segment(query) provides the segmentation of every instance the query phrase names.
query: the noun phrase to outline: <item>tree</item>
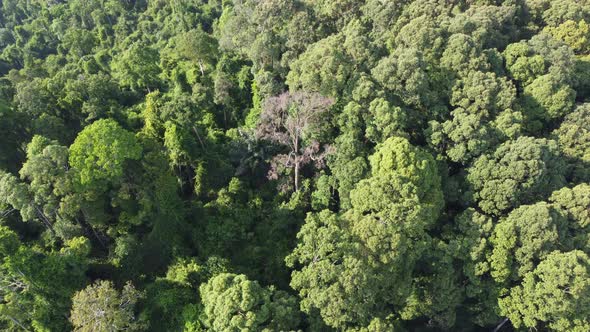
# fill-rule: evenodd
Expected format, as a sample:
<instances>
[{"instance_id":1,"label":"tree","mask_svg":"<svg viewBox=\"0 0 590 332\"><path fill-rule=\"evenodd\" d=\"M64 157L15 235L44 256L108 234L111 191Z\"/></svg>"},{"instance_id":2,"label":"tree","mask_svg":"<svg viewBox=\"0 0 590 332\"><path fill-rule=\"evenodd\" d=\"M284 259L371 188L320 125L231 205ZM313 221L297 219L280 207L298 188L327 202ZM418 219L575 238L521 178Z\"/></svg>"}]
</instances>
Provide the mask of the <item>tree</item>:
<instances>
[{"instance_id":1,"label":"tree","mask_svg":"<svg viewBox=\"0 0 590 332\"><path fill-rule=\"evenodd\" d=\"M564 216L568 219L568 226L569 232L573 238L573 247L582 250L586 252L590 252L590 210L587 209L590 204L590 185L583 183L571 188L563 188L552 193L549 202Z\"/></svg>"},{"instance_id":2,"label":"tree","mask_svg":"<svg viewBox=\"0 0 590 332\"><path fill-rule=\"evenodd\" d=\"M521 279L544 259L547 255L555 250L571 248L571 244L568 236L567 221L556 209L544 202L533 205L524 205L514 210L496 225L492 239L493 251L490 257L491 274L497 282L502 283Z\"/></svg>"},{"instance_id":3,"label":"tree","mask_svg":"<svg viewBox=\"0 0 590 332\"><path fill-rule=\"evenodd\" d=\"M369 148L365 142L365 136L370 137L377 136L381 133L373 131L373 127L371 121L367 125L366 132L363 132L363 125L365 122L363 118L363 107L356 101L352 101L347 104L338 116L337 120L341 133L334 141L335 147L335 152L327 157L327 164L335 180L335 189L337 190L340 209L345 210L350 208L350 201L349 194L359 180L364 178L369 169L367 158L369 152ZM370 98L375 85L371 81L361 80L364 82L358 82L358 90L362 91L356 99L363 101ZM385 109L383 112L387 120L391 119L389 111Z\"/></svg>"},{"instance_id":4,"label":"tree","mask_svg":"<svg viewBox=\"0 0 590 332\"><path fill-rule=\"evenodd\" d=\"M551 253L532 271L526 274L522 284L512 288L507 296L499 300L501 312L508 317L513 325L517 328L524 327L533 328L545 326L555 331L584 331L590 329L590 322L587 318L590 314L590 259L585 253L576 250L564 253L557 251Z\"/></svg>"},{"instance_id":5,"label":"tree","mask_svg":"<svg viewBox=\"0 0 590 332\"><path fill-rule=\"evenodd\" d=\"M529 1L534 9L534 14L538 15L543 25L555 27L569 20L578 22L582 19L586 19L587 22L590 17L590 10L588 10L587 5L588 4L586 0L578 1L565 0L549 1L544 0L539 2Z\"/></svg>"},{"instance_id":6,"label":"tree","mask_svg":"<svg viewBox=\"0 0 590 332\"><path fill-rule=\"evenodd\" d=\"M500 77L492 72L470 71L466 76L456 82L452 89L451 99L450 101L451 105L462 108L472 114L480 114L484 116L493 116L507 109L511 109L516 98L516 90L513 84L504 77Z\"/></svg>"},{"instance_id":7,"label":"tree","mask_svg":"<svg viewBox=\"0 0 590 332\"><path fill-rule=\"evenodd\" d=\"M194 257L188 258L184 257L178 258L168 266L165 276L157 277L155 281L147 286L145 302L142 303L145 310L142 314L149 319L150 330L160 330L167 331L180 329L186 331L201 331L204 327L199 317L202 313L202 306L199 301L198 293L200 284L205 282L215 275L226 272L229 262L216 256L210 256L206 262L201 263Z\"/></svg>"},{"instance_id":8,"label":"tree","mask_svg":"<svg viewBox=\"0 0 590 332\"><path fill-rule=\"evenodd\" d=\"M316 92L324 96L337 97L344 88L348 80L352 74L353 66L349 55L344 52L341 47L344 42L344 36L339 34L328 37L314 44L310 47L295 61L290 65L291 69L287 77L287 83L291 91L303 90L304 91Z\"/></svg>"},{"instance_id":9,"label":"tree","mask_svg":"<svg viewBox=\"0 0 590 332\"><path fill-rule=\"evenodd\" d=\"M102 72L95 74L87 74L79 75L74 79L68 79L61 93L63 95L58 101L61 107L68 109L73 113L81 112L81 114L76 114L84 124L88 124L96 120L107 117L116 116L120 107L119 102L122 94L119 86L115 80L110 76ZM82 114L86 117L82 117Z\"/></svg>"},{"instance_id":10,"label":"tree","mask_svg":"<svg viewBox=\"0 0 590 332\"><path fill-rule=\"evenodd\" d=\"M468 169L467 179L472 188L473 197L484 212L498 216L513 208L522 204L526 204L545 199L550 192L561 187L565 184L565 163L560 154L555 140L537 139L530 137L519 137L518 139L501 144L494 152L486 154L478 158Z\"/></svg>"},{"instance_id":11,"label":"tree","mask_svg":"<svg viewBox=\"0 0 590 332\"><path fill-rule=\"evenodd\" d=\"M590 27L586 21L583 19L577 22L572 20L568 20L556 27L548 26L543 30L551 35L556 39L560 40L569 45L576 54L587 54L590 50Z\"/></svg>"},{"instance_id":12,"label":"tree","mask_svg":"<svg viewBox=\"0 0 590 332\"><path fill-rule=\"evenodd\" d=\"M442 122L436 121L431 121L428 131L430 142L436 148L445 152L451 161L466 163L486 152L500 142L506 139L508 135L502 135L502 130L494 123L490 121L504 112L510 112L516 97L516 90L512 83L504 78L498 77L494 72L468 71L462 78L457 80L452 89L450 104L456 107L451 113L451 119Z\"/></svg>"},{"instance_id":13,"label":"tree","mask_svg":"<svg viewBox=\"0 0 590 332\"><path fill-rule=\"evenodd\" d=\"M430 144L440 151L445 152L450 160L456 162L467 163L473 159L488 151L497 143L500 138L497 132L487 122L486 117L480 114L472 114L462 108L457 108L451 112L452 119L442 123L435 121L430 122L427 132Z\"/></svg>"},{"instance_id":14,"label":"tree","mask_svg":"<svg viewBox=\"0 0 590 332\"><path fill-rule=\"evenodd\" d=\"M382 87L391 91L406 104L416 107L422 107L426 105L431 105L434 101L434 97L437 90L431 86L425 70L427 64L424 60L423 55L420 51L414 48L399 48L387 57L383 58L379 62L372 70L372 75Z\"/></svg>"},{"instance_id":15,"label":"tree","mask_svg":"<svg viewBox=\"0 0 590 332\"><path fill-rule=\"evenodd\" d=\"M485 49L490 49L495 48L500 49L504 49L507 44L514 40L518 39L520 31L516 17L518 17L518 7L507 3L495 3L488 1L480 1L481 5L471 6L462 13L455 16L450 23L450 30L455 33L463 33L472 36L475 42L480 45Z\"/></svg>"},{"instance_id":16,"label":"tree","mask_svg":"<svg viewBox=\"0 0 590 332\"><path fill-rule=\"evenodd\" d=\"M558 83L571 84L574 77L573 73L574 67L574 55L571 49L561 41L556 40L549 35L545 34L539 34L534 36L529 40L508 45L503 53L506 63L506 68L511 77L520 82L522 86L526 87L539 77L546 74L551 74Z\"/></svg>"},{"instance_id":17,"label":"tree","mask_svg":"<svg viewBox=\"0 0 590 332\"><path fill-rule=\"evenodd\" d=\"M369 157L372 178L387 177L391 175L398 176L406 179L417 187L417 191L415 193L422 202L428 204L432 211L436 214L443 204L440 179L435 162L431 154L422 148L413 146L408 139L400 137L391 137L378 146L374 154Z\"/></svg>"},{"instance_id":18,"label":"tree","mask_svg":"<svg viewBox=\"0 0 590 332\"><path fill-rule=\"evenodd\" d=\"M440 177L434 160L428 152L411 145L407 139L396 137L391 137L378 147L375 153L369 157L371 168L371 176L359 182L350 194L352 208L343 216L349 220L351 232L362 246L362 251L366 251L370 262L378 267L379 279L385 288L390 290L387 295L381 296L383 302L395 305L402 316L405 309L408 316L421 314L421 309L415 310L405 303L412 294L414 271L417 263L431 246L431 239L427 232L437 222L443 203Z\"/></svg>"},{"instance_id":19,"label":"tree","mask_svg":"<svg viewBox=\"0 0 590 332\"><path fill-rule=\"evenodd\" d=\"M5 170L16 171L15 167L24 155L24 152L21 145L21 142L26 141L26 135L25 122L23 116L10 107L9 103L0 96L0 139L3 143L0 149L0 167Z\"/></svg>"},{"instance_id":20,"label":"tree","mask_svg":"<svg viewBox=\"0 0 590 332\"><path fill-rule=\"evenodd\" d=\"M403 135L403 129L407 126L408 116L406 112L397 106L392 106L390 102L382 98L372 100L369 106L369 112L370 116L367 116L367 120L366 137L377 143L383 142L390 137Z\"/></svg>"},{"instance_id":21,"label":"tree","mask_svg":"<svg viewBox=\"0 0 590 332\"><path fill-rule=\"evenodd\" d=\"M69 239L81 235L80 226L75 223L76 212L69 209L68 202L75 201L74 179L73 173L69 171L68 157L69 153L68 148L41 136L34 136L32 140L27 147L27 159L19 172L22 180L26 180L33 199L31 203L35 205L38 214L46 224L50 224L56 231L57 235L64 239Z\"/></svg>"},{"instance_id":22,"label":"tree","mask_svg":"<svg viewBox=\"0 0 590 332\"><path fill-rule=\"evenodd\" d=\"M313 6L314 11L318 15L318 19L325 24L332 26L335 28L341 28L348 22L359 14L359 8L361 4L351 0L345 0L329 1L322 0L318 1L305 1L311 6Z\"/></svg>"},{"instance_id":23,"label":"tree","mask_svg":"<svg viewBox=\"0 0 590 332\"><path fill-rule=\"evenodd\" d=\"M86 281L87 259L91 248L88 239L82 237L74 238L65 242L61 250L47 252L39 248L31 248L17 238L4 228L0 232L1 247L5 254L0 262L0 295L3 299L0 309L0 321L4 321L6 317L12 317L8 326L36 330L66 330L70 328L65 314L71 306L71 297L77 289L81 288Z\"/></svg>"},{"instance_id":24,"label":"tree","mask_svg":"<svg viewBox=\"0 0 590 332\"><path fill-rule=\"evenodd\" d=\"M112 65L113 76L118 79L121 85L130 88L135 91L140 90L145 90L149 91L158 87L160 83L158 77L161 71L159 65L159 54L157 50L147 45L135 43L113 60Z\"/></svg>"},{"instance_id":25,"label":"tree","mask_svg":"<svg viewBox=\"0 0 590 332\"><path fill-rule=\"evenodd\" d=\"M40 215L38 208L33 203L33 198L27 185L19 181L17 177L10 173L0 171L0 196L2 200L0 202L5 206L7 205L20 212L23 221L35 220L38 216L47 228L51 230L52 228L51 224L47 223L45 216ZM12 212L12 209L4 213Z\"/></svg>"},{"instance_id":26,"label":"tree","mask_svg":"<svg viewBox=\"0 0 590 332\"><path fill-rule=\"evenodd\" d=\"M229 273L222 273L212 278L200 287L201 298L204 309L204 323L206 327L214 331L241 331L245 330L266 331L271 331L295 329L299 322L299 316L296 306L296 300L284 292L269 288L264 288L255 281L249 281L245 275L237 275Z\"/></svg>"},{"instance_id":27,"label":"tree","mask_svg":"<svg viewBox=\"0 0 590 332\"><path fill-rule=\"evenodd\" d=\"M466 76L466 74L472 71L481 71L485 72L489 69L490 65L487 58L478 44L471 35L461 33L457 33L450 36L445 49L440 59L441 67L460 76Z\"/></svg>"},{"instance_id":28,"label":"tree","mask_svg":"<svg viewBox=\"0 0 590 332\"><path fill-rule=\"evenodd\" d=\"M309 315L318 310L323 321L329 326L342 329L349 327L368 325L371 319L382 314L384 302L379 300L389 295L380 290L379 277L376 272L360 254L359 249L348 229L347 222L332 212L325 210L317 214L309 214L297 237L299 241L296 248L286 259L287 265L296 269L292 272L291 281L291 287L298 291L301 298L301 309Z\"/></svg>"},{"instance_id":29,"label":"tree","mask_svg":"<svg viewBox=\"0 0 590 332\"><path fill-rule=\"evenodd\" d=\"M289 154L280 154L274 157L269 177L276 179L282 168L288 168L293 170L294 174L293 182L295 191L299 191L300 173L301 168L312 162L320 169L323 165L327 147L320 144L323 122L329 109L333 102L332 100L315 93L296 92L297 93L285 93L276 97L269 98L265 104L257 130L258 137L286 148Z\"/></svg>"},{"instance_id":30,"label":"tree","mask_svg":"<svg viewBox=\"0 0 590 332\"><path fill-rule=\"evenodd\" d=\"M576 93L569 85L561 83L555 76L548 74L538 77L525 87L521 102L523 109L523 113L526 117L526 124L530 132L536 132L542 128L543 124L560 118L568 114L574 108Z\"/></svg>"},{"instance_id":31,"label":"tree","mask_svg":"<svg viewBox=\"0 0 590 332\"><path fill-rule=\"evenodd\" d=\"M419 315L424 313L422 309L406 308L406 303L412 292L415 265L430 245L430 239L426 232L436 221L443 204L440 180L435 162L427 152L413 146L405 138L393 137L385 141L370 158L372 175L367 179L360 181L350 195L352 208L341 216L325 210L317 214L310 214L298 235L299 242L297 247L287 259L287 264L298 269L292 273L291 286L300 292L302 309L308 313L318 310L325 323L338 329L367 327L373 318L387 316L387 306L393 306L398 314Z\"/></svg>"},{"instance_id":32,"label":"tree","mask_svg":"<svg viewBox=\"0 0 590 332\"><path fill-rule=\"evenodd\" d=\"M200 29L194 29L178 36L176 41L177 45L176 48L180 55L185 58L198 64L201 75L205 75L205 64L212 64L218 56L217 47L217 40L202 30Z\"/></svg>"},{"instance_id":33,"label":"tree","mask_svg":"<svg viewBox=\"0 0 590 332\"><path fill-rule=\"evenodd\" d=\"M466 300L464 305L473 323L479 326L485 326L497 323L499 316L499 311L497 299L501 289L491 275L491 266L489 260L493 249L491 241L495 224L493 218L479 212L473 208L469 208L456 216L455 221L457 228L453 230L453 234L449 244L449 252L461 262L462 273L465 279L465 292Z\"/></svg>"},{"instance_id":34,"label":"tree","mask_svg":"<svg viewBox=\"0 0 590 332\"><path fill-rule=\"evenodd\" d=\"M576 181L586 181L590 180L590 174L587 165L590 161L590 104L582 104L576 107L575 111L566 116L560 126L552 133L552 137L556 139L563 154L567 159L567 163L570 165L572 178Z\"/></svg>"},{"instance_id":35,"label":"tree","mask_svg":"<svg viewBox=\"0 0 590 332\"><path fill-rule=\"evenodd\" d=\"M140 158L141 154L141 147L137 142L133 134L125 130L113 120L109 119L103 120L99 120L86 127L83 131L79 133L71 147L69 161L71 167L76 169L80 183L84 186L102 185L119 180L123 173L126 160L136 160Z\"/></svg>"},{"instance_id":36,"label":"tree","mask_svg":"<svg viewBox=\"0 0 590 332\"><path fill-rule=\"evenodd\" d=\"M47 80L39 78L35 78L31 80L22 82L15 85L16 91L14 99L17 111L23 113L28 121L31 121L30 126L34 133L54 139L64 139L69 133L65 126L64 115L60 111L56 105L56 98L47 88Z\"/></svg>"},{"instance_id":37,"label":"tree","mask_svg":"<svg viewBox=\"0 0 590 332\"><path fill-rule=\"evenodd\" d=\"M141 317L137 317L135 306L142 297L141 292L137 291L129 281L123 288L121 292L116 289L111 281L100 280L73 295L71 314L70 318L75 331L87 332L94 331L102 332L119 331L140 331L145 330L146 326Z\"/></svg>"}]
</instances>

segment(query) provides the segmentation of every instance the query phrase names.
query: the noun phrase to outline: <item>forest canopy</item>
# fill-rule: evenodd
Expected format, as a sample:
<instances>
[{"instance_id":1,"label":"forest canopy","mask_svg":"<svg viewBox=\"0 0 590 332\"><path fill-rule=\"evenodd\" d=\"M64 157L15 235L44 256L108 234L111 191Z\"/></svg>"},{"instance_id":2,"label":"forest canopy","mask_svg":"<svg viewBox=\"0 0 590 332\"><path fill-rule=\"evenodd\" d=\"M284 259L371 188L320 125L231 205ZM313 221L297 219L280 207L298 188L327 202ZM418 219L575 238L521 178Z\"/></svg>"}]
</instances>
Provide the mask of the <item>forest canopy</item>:
<instances>
[{"instance_id":1,"label":"forest canopy","mask_svg":"<svg viewBox=\"0 0 590 332\"><path fill-rule=\"evenodd\" d=\"M352 331L362 332L445 331L590 331L590 0L0 0L0 331L180 331Z\"/></svg>"}]
</instances>

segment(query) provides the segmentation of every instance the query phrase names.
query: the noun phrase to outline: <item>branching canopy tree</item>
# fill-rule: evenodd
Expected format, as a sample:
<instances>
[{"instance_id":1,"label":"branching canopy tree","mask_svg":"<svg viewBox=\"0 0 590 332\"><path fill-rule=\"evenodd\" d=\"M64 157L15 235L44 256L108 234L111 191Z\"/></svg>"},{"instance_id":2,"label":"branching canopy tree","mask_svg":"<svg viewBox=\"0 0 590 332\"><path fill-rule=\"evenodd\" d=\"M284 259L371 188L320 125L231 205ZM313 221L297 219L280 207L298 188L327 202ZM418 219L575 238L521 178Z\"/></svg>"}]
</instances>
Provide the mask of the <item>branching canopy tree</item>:
<instances>
[{"instance_id":1,"label":"branching canopy tree","mask_svg":"<svg viewBox=\"0 0 590 332\"><path fill-rule=\"evenodd\" d=\"M297 92L293 93L287 93L274 97L269 98L265 104L257 130L257 136L286 148L288 152L273 157L269 178L276 179L285 168L294 170L293 183L295 191L299 190L301 168L308 164L312 163L318 168L323 167L325 156L329 152L328 147L320 143L324 122L327 118L329 109L333 101L316 93Z\"/></svg>"}]
</instances>

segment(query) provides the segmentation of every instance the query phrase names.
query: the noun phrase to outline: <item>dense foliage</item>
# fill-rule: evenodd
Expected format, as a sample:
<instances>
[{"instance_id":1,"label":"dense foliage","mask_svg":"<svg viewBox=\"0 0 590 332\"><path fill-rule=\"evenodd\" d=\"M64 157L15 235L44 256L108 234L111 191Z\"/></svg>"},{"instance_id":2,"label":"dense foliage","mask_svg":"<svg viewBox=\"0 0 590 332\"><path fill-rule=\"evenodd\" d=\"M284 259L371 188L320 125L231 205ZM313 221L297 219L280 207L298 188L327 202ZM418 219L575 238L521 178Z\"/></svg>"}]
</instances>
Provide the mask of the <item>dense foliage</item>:
<instances>
[{"instance_id":1,"label":"dense foliage","mask_svg":"<svg viewBox=\"0 0 590 332\"><path fill-rule=\"evenodd\" d=\"M590 0L0 0L0 331L450 331L590 331Z\"/></svg>"}]
</instances>

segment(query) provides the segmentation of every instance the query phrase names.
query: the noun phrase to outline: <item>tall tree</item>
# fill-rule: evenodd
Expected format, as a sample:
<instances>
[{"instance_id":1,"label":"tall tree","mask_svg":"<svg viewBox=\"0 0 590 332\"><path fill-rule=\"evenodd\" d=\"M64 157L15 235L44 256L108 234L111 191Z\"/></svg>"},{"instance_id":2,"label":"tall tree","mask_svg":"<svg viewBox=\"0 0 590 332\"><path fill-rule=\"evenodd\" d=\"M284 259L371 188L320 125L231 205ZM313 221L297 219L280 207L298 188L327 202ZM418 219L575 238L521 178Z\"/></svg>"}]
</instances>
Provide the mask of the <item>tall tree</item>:
<instances>
[{"instance_id":1,"label":"tall tree","mask_svg":"<svg viewBox=\"0 0 590 332\"><path fill-rule=\"evenodd\" d=\"M467 179L473 189L473 195L479 206L486 213L500 215L517 206L530 203L547 198L550 192L561 187L565 184L565 174L566 170L565 163L559 151L555 141L543 139L537 139L530 137L521 137L515 140L503 143L493 152L480 157L469 167Z\"/></svg>"},{"instance_id":2,"label":"tall tree","mask_svg":"<svg viewBox=\"0 0 590 332\"><path fill-rule=\"evenodd\" d=\"M525 276L522 284L509 290L509 295L499 300L502 313L506 315L516 328L524 327L535 328L545 326L554 331L584 331L590 329L590 322L588 318L590 314L590 258L584 253L580 251L573 251L564 253L556 251L547 256L536 268Z\"/></svg>"},{"instance_id":3,"label":"tall tree","mask_svg":"<svg viewBox=\"0 0 590 332\"><path fill-rule=\"evenodd\" d=\"M295 191L299 191L300 177L300 170L306 165L312 163L318 168L323 167L325 157L329 147L321 144L322 135L327 114L333 101L316 93L297 92L293 93L287 92L275 97L269 98L266 102L257 129L257 137L276 144L286 149L287 153L278 154L273 159L269 177L274 180L286 169L293 169L293 183Z\"/></svg>"},{"instance_id":4,"label":"tall tree","mask_svg":"<svg viewBox=\"0 0 590 332\"><path fill-rule=\"evenodd\" d=\"M135 307L138 301L143 296L141 292L137 291L131 283L127 283L120 292L116 289L111 281L100 280L73 295L70 321L74 327L74 331L87 332L94 331L101 332L124 331L143 331L147 327L140 317L137 316Z\"/></svg>"},{"instance_id":5,"label":"tall tree","mask_svg":"<svg viewBox=\"0 0 590 332\"><path fill-rule=\"evenodd\" d=\"M255 281L248 280L246 276L227 273L223 273L212 278L200 287L201 298L204 306L204 323L206 327L215 331L241 331L246 330L265 331L288 330L296 328L299 322L299 316L296 306L296 299L284 292L275 290L271 288L264 288Z\"/></svg>"},{"instance_id":6,"label":"tall tree","mask_svg":"<svg viewBox=\"0 0 590 332\"><path fill-rule=\"evenodd\" d=\"M78 136L70 148L70 154L69 161L71 166L77 170L80 183L85 186L104 185L110 182L119 180L123 173L125 160L136 160L140 158L141 148L133 134L125 130L113 120L109 119L104 119L95 122L84 129Z\"/></svg>"}]
</instances>

